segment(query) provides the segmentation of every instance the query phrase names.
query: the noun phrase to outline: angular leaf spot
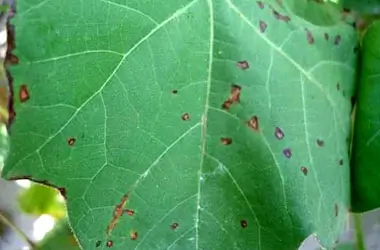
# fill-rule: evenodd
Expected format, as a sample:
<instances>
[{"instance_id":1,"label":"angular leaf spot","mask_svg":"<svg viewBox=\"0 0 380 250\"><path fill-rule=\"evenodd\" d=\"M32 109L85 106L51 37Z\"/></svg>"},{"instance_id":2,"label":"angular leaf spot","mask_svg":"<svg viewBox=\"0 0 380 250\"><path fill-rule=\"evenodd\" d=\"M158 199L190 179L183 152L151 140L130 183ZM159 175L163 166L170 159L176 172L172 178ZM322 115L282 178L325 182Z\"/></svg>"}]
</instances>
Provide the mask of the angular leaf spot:
<instances>
[{"instance_id":1,"label":"angular leaf spot","mask_svg":"<svg viewBox=\"0 0 380 250\"><path fill-rule=\"evenodd\" d=\"M19 92L19 96L20 102L27 102L25 101L29 100L30 97L28 89L26 85L21 85L20 88Z\"/></svg>"},{"instance_id":2,"label":"angular leaf spot","mask_svg":"<svg viewBox=\"0 0 380 250\"><path fill-rule=\"evenodd\" d=\"M181 117L182 120L186 121L190 119L190 115L188 113L184 113Z\"/></svg>"},{"instance_id":3,"label":"angular leaf spot","mask_svg":"<svg viewBox=\"0 0 380 250\"><path fill-rule=\"evenodd\" d=\"M137 240L138 237L138 233L135 231L133 231L130 236L131 240Z\"/></svg>"},{"instance_id":4,"label":"angular leaf spot","mask_svg":"<svg viewBox=\"0 0 380 250\"><path fill-rule=\"evenodd\" d=\"M318 141L316 141L318 146L323 147L324 145L324 141L319 139L316 140Z\"/></svg>"},{"instance_id":5,"label":"angular leaf spot","mask_svg":"<svg viewBox=\"0 0 380 250\"><path fill-rule=\"evenodd\" d=\"M277 19L281 21L283 21L287 23L290 21L290 17L282 15L277 11L273 9L272 10L273 14L275 17Z\"/></svg>"},{"instance_id":6,"label":"angular leaf spot","mask_svg":"<svg viewBox=\"0 0 380 250\"><path fill-rule=\"evenodd\" d=\"M236 102L240 102L240 98L241 88L239 85L233 84L231 87L231 94L229 99L232 103Z\"/></svg>"},{"instance_id":7,"label":"angular leaf spot","mask_svg":"<svg viewBox=\"0 0 380 250\"><path fill-rule=\"evenodd\" d=\"M305 167L303 166L302 165L301 170L305 176L307 175L308 171L309 170Z\"/></svg>"},{"instance_id":8,"label":"angular leaf spot","mask_svg":"<svg viewBox=\"0 0 380 250\"><path fill-rule=\"evenodd\" d=\"M73 146L75 144L76 140L75 138L69 138L68 141L67 140L69 146Z\"/></svg>"},{"instance_id":9,"label":"angular leaf spot","mask_svg":"<svg viewBox=\"0 0 380 250\"><path fill-rule=\"evenodd\" d=\"M113 247L113 241L109 240L108 239L106 246L109 248Z\"/></svg>"},{"instance_id":10,"label":"angular leaf spot","mask_svg":"<svg viewBox=\"0 0 380 250\"><path fill-rule=\"evenodd\" d=\"M240 223L242 228L246 228L248 225L246 220L241 220L241 222Z\"/></svg>"},{"instance_id":11,"label":"angular leaf spot","mask_svg":"<svg viewBox=\"0 0 380 250\"><path fill-rule=\"evenodd\" d=\"M170 228L173 230L177 229L179 225L177 222L175 222L171 224Z\"/></svg>"},{"instance_id":12,"label":"angular leaf spot","mask_svg":"<svg viewBox=\"0 0 380 250\"><path fill-rule=\"evenodd\" d=\"M244 70L249 68L249 63L246 61L238 61L237 64L238 67Z\"/></svg>"},{"instance_id":13,"label":"angular leaf spot","mask_svg":"<svg viewBox=\"0 0 380 250\"><path fill-rule=\"evenodd\" d=\"M287 148L283 150L283 153L286 158L291 158L292 154L291 149L289 148Z\"/></svg>"},{"instance_id":14,"label":"angular leaf spot","mask_svg":"<svg viewBox=\"0 0 380 250\"><path fill-rule=\"evenodd\" d=\"M248 122L248 126L254 130L257 131L259 130L259 126L258 117L256 116L252 116L250 120Z\"/></svg>"},{"instance_id":15,"label":"angular leaf spot","mask_svg":"<svg viewBox=\"0 0 380 250\"><path fill-rule=\"evenodd\" d=\"M314 44L314 38L310 30L309 30L305 28L306 34L306 36L308 44Z\"/></svg>"},{"instance_id":16,"label":"angular leaf spot","mask_svg":"<svg viewBox=\"0 0 380 250\"><path fill-rule=\"evenodd\" d=\"M278 127L276 127L275 130L275 134L276 138L280 140L284 138L285 135L284 134L282 130Z\"/></svg>"},{"instance_id":17,"label":"angular leaf spot","mask_svg":"<svg viewBox=\"0 0 380 250\"><path fill-rule=\"evenodd\" d=\"M264 7L264 3L261 1L257 1L257 3L260 9L263 9Z\"/></svg>"},{"instance_id":18,"label":"angular leaf spot","mask_svg":"<svg viewBox=\"0 0 380 250\"><path fill-rule=\"evenodd\" d=\"M259 24L260 30L263 34L265 32L267 28L267 24L265 22L260 20Z\"/></svg>"},{"instance_id":19,"label":"angular leaf spot","mask_svg":"<svg viewBox=\"0 0 380 250\"><path fill-rule=\"evenodd\" d=\"M230 138L221 138L221 143L225 145L228 145L232 144L232 139Z\"/></svg>"},{"instance_id":20,"label":"angular leaf spot","mask_svg":"<svg viewBox=\"0 0 380 250\"><path fill-rule=\"evenodd\" d=\"M230 100L225 101L222 105L222 108L225 110L227 110L231 107L232 103Z\"/></svg>"}]
</instances>

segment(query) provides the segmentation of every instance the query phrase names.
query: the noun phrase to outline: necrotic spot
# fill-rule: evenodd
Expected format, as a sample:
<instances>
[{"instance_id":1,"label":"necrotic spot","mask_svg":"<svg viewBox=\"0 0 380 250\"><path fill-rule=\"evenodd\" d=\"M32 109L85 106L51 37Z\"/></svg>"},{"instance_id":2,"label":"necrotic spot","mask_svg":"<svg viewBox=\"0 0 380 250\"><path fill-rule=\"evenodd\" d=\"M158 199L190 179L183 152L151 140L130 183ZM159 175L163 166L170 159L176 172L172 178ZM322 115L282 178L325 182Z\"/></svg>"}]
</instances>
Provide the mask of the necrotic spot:
<instances>
[{"instance_id":1,"label":"necrotic spot","mask_svg":"<svg viewBox=\"0 0 380 250\"><path fill-rule=\"evenodd\" d=\"M289 148L287 148L283 150L283 153L286 158L291 158L292 154L291 149Z\"/></svg>"},{"instance_id":2,"label":"necrotic spot","mask_svg":"<svg viewBox=\"0 0 380 250\"><path fill-rule=\"evenodd\" d=\"M75 138L69 138L68 140L68 144L69 146L73 146L75 144L76 140Z\"/></svg>"},{"instance_id":3,"label":"necrotic spot","mask_svg":"<svg viewBox=\"0 0 380 250\"><path fill-rule=\"evenodd\" d=\"M282 130L278 127L276 127L275 130L275 134L276 138L280 140L284 138L284 134Z\"/></svg>"},{"instance_id":4,"label":"necrotic spot","mask_svg":"<svg viewBox=\"0 0 380 250\"><path fill-rule=\"evenodd\" d=\"M126 208L125 212L127 215L132 216L133 216L135 212L133 211L135 210L127 209Z\"/></svg>"},{"instance_id":5,"label":"necrotic spot","mask_svg":"<svg viewBox=\"0 0 380 250\"><path fill-rule=\"evenodd\" d=\"M306 36L308 44L314 44L314 39L312 34L310 30L306 29L305 28L306 34Z\"/></svg>"},{"instance_id":6,"label":"necrotic spot","mask_svg":"<svg viewBox=\"0 0 380 250\"><path fill-rule=\"evenodd\" d=\"M28 89L26 85L21 85L19 91L19 96L20 102L27 102L25 101L29 100L30 97Z\"/></svg>"},{"instance_id":7,"label":"necrotic spot","mask_svg":"<svg viewBox=\"0 0 380 250\"><path fill-rule=\"evenodd\" d=\"M188 113L184 113L181 117L182 120L186 121L190 119L190 117Z\"/></svg>"},{"instance_id":8,"label":"necrotic spot","mask_svg":"<svg viewBox=\"0 0 380 250\"><path fill-rule=\"evenodd\" d=\"M250 120L248 122L248 126L253 129L253 130L258 131L259 127L258 117L256 116L252 116Z\"/></svg>"},{"instance_id":9,"label":"necrotic spot","mask_svg":"<svg viewBox=\"0 0 380 250\"><path fill-rule=\"evenodd\" d=\"M134 232L132 232L130 236L131 240L137 240L138 236L138 234L135 230Z\"/></svg>"},{"instance_id":10,"label":"necrotic spot","mask_svg":"<svg viewBox=\"0 0 380 250\"><path fill-rule=\"evenodd\" d=\"M246 228L248 225L246 220L241 220L240 223L242 228Z\"/></svg>"},{"instance_id":11,"label":"necrotic spot","mask_svg":"<svg viewBox=\"0 0 380 250\"><path fill-rule=\"evenodd\" d=\"M237 64L238 67L244 70L249 68L249 63L246 61L238 61Z\"/></svg>"},{"instance_id":12,"label":"necrotic spot","mask_svg":"<svg viewBox=\"0 0 380 250\"><path fill-rule=\"evenodd\" d=\"M302 173L306 176L308 172L308 169L306 167L302 166L301 169Z\"/></svg>"},{"instance_id":13,"label":"necrotic spot","mask_svg":"<svg viewBox=\"0 0 380 250\"><path fill-rule=\"evenodd\" d=\"M179 225L177 222L175 222L171 224L170 228L173 230L177 229Z\"/></svg>"},{"instance_id":14,"label":"necrotic spot","mask_svg":"<svg viewBox=\"0 0 380 250\"><path fill-rule=\"evenodd\" d=\"M267 24L265 22L260 20L259 24L260 30L263 34L266 30L267 26Z\"/></svg>"},{"instance_id":15,"label":"necrotic spot","mask_svg":"<svg viewBox=\"0 0 380 250\"><path fill-rule=\"evenodd\" d=\"M106 246L109 248L113 247L113 241L109 240L108 239Z\"/></svg>"},{"instance_id":16,"label":"necrotic spot","mask_svg":"<svg viewBox=\"0 0 380 250\"><path fill-rule=\"evenodd\" d=\"M232 144L232 139L230 138L221 138L221 143L224 145L228 145Z\"/></svg>"}]
</instances>

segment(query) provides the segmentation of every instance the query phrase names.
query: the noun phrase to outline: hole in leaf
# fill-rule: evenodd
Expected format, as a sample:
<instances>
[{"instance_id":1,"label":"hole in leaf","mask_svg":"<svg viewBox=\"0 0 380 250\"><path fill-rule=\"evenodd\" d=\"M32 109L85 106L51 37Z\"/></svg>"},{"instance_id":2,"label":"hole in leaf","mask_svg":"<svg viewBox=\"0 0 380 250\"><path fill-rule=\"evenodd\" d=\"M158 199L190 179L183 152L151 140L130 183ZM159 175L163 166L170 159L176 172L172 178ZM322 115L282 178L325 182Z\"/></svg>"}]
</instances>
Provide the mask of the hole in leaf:
<instances>
[{"instance_id":1,"label":"hole in leaf","mask_svg":"<svg viewBox=\"0 0 380 250\"><path fill-rule=\"evenodd\" d=\"M275 130L275 134L276 138L280 140L284 138L284 134L282 130L280 129L282 128L276 127Z\"/></svg>"},{"instance_id":2,"label":"hole in leaf","mask_svg":"<svg viewBox=\"0 0 380 250\"><path fill-rule=\"evenodd\" d=\"M182 120L186 121L190 119L190 117L188 113L184 113L181 117Z\"/></svg>"},{"instance_id":3,"label":"hole in leaf","mask_svg":"<svg viewBox=\"0 0 380 250\"><path fill-rule=\"evenodd\" d=\"M257 116L252 116L250 120L248 122L248 126L253 129L253 130L258 131L259 127L258 118Z\"/></svg>"},{"instance_id":4,"label":"hole in leaf","mask_svg":"<svg viewBox=\"0 0 380 250\"><path fill-rule=\"evenodd\" d=\"M283 153L286 158L291 158L292 154L291 149L289 148L287 148L283 150Z\"/></svg>"},{"instance_id":5,"label":"hole in leaf","mask_svg":"<svg viewBox=\"0 0 380 250\"><path fill-rule=\"evenodd\" d=\"M29 100L30 97L28 89L26 85L21 85L20 87L19 94L20 102L27 102L25 101Z\"/></svg>"},{"instance_id":6,"label":"hole in leaf","mask_svg":"<svg viewBox=\"0 0 380 250\"><path fill-rule=\"evenodd\" d=\"M173 230L177 229L179 225L177 222L175 222L171 224L170 228Z\"/></svg>"},{"instance_id":7,"label":"hole in leaf","mask_svg":"<svg viewBox=\"0 0 380 250\"><path fill-rule=\"evenodd\" d=\"M305 176L307 175L308 171L309 170L305 167L303 166L302 165L301 170Z\"/></svg>"},{"instance_id":8,"label":"hole in leaf","mask_svg":"<svg viewBox=\"0 0 380 250\"><path fill-rule=\"evenodd\" d=\"M249 68L249 63L246 61L238 61L237 64L237 66L243 70L245 70Z\"/></svg>"},{"instance_id":9,"label":"hole in leaf","mask_svg":"<svg viewBox=\"0 0 380 250\"><path fill-rule=\"evenodd\" d=\"M225 145L228 145L232 144L232 139L230 138L221 138L221 143Z\"/></svg>"},{"instance_id":10,"label":"hole in leaf","mask_svg":"<svg viewBox=\"0 0 380 250\"><path fill-rule=\"evenodd\" d=\"M69 146L73 146L75 144L76 140L75 138L69 138L68 141L67 140Z\"/></svg>"},{"instance_id":11,"label":"hole in leaf","mask_svg":"<svg viewBox=\"0 0 380 250\"><path fill-rule=\"evenodd\" d=\"M246 228L248 225L246 220L241 220L240 223L242 228Z\"/></svg>"}]
</instances>

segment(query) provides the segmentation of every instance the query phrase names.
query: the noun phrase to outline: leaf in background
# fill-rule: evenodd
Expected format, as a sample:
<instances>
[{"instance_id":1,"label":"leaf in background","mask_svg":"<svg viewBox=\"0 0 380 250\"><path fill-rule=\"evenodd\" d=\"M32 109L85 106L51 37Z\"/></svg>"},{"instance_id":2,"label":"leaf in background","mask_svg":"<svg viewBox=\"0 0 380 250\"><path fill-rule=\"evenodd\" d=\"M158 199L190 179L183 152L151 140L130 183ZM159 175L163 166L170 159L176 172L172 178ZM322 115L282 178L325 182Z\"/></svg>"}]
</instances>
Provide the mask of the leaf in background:
<instances>
[{"instance_id":1,"label":"leaf in background","mask_svg":"<svg viewBox=\"0 0 380 250\"><path fill-rule=\"evenodd\" d=\"M35 215L40 216L38 215L48 214L52 216L57 219L60 219L65 216L65 207L63 202L59 200L59 195L60 195L58 191L52 188L43 185L37 184L32 184L31 187L23 191L20 195L18 199L21 210L26 213Z\"/></svg>"},{"instance_id":2,"label":"leaf in background","mask_svg":"<svg viewBox=\"0 0 380 250\"><path fill-rule=\"evenodd\" d=\"M351 107L350 99L354 92L354 75L356 34L350 26L340 22L328 27L315 26L272 3L247 0L187 0L155 1L125 0L49 1L25 0L17 2L18 13L14 19L17 46L14 52L20 59L20 64L11 68L15 89L23 96L15 98L16 118L12 128L12 151L2 176L8 178L31 176L36 180L48 180L53 185L66 188L69 221L84 250L93 249L99 243L111 245L116 249L296 249L304 238L315 232L325 246L332 246L342 231L349 202L349 176L348 139Z\"/></svg>"},{"instance_id":3,"label":"leaf in background","mask_svg":"<svg viewBox=\"0 0 380 250\"><path fill-rule=\"evenodd\" d=\"M358 249L356 248L354 243L341 243L337 245L334 249L335 250L354 250ZM322 250L323 250L323 248L319 248Z\"/></svg>"},{"instance_id":4,"label":"leaf in background","mask_svg":"<svg viewBox=\"0 0 380 250\"><path fill-rule=\"evenodd\" d=\"M36 246L36 250L80 250L80 247L79 247L75 238L71 231L66 219L61 219L57 224L52 231L49 232L40 243Z\"/></svg>"},{"instance_id":5,"label":"leaf in background","mask_svg":"<svg viewBox=\"0 0 380 250\"><path fill-rule=\"evenodd\" d=\"M365 14L380 14L380 0L341 0L342 4L343 7L354 10L360 13Z\"/></svg>"},{"instance_id":6,"label":"leaf in background","mask_svg":"<svg viewBox=\"0 0 380 250\"><path fill-rule=\"evenodd\" d=\"M362 212L374 209L380 207L380 188L379 184L380 178L379 166L380 158L380 111L378 108L380 104L380 50L379 46L380 40L380 22L375 22L366 32L363 38L362 47L361 73L358 94L356 112L352 160L353 166L352 170L353 192L353 211L358 212Z\"/></svg>"}]
</instances>

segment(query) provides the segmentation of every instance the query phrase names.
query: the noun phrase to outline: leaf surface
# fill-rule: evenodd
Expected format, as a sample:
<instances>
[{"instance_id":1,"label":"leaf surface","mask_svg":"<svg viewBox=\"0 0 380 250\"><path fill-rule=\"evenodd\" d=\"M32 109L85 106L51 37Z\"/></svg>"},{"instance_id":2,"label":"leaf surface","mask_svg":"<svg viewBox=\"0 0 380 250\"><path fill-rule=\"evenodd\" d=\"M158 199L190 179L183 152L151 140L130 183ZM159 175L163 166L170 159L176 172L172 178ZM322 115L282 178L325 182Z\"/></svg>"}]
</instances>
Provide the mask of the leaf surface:
<instances>
[{"instance_id":1,"label":"leaf surface","mask_svg":"<svg viewBox=\"0 0 380 250\"><path fill-rule=\"evenodd\" d=\"M16 118L12 128L11 154L2 176L8 178L33 178L65 189L70 223L84 250L94 249L100 240L100 250L109 245L116 249L294 249L311 233L315 233L325 246L332 246L342 230L349 201L349 172L347 139L349 132L350 98L354 91L355 33L350 26L342 23L326 26L317 26L292 13L289 8L280 6L277 1L225 0L121 1L115 0L57 1L18 0L18 13L13 22L16 26L16 53L21 63L11 69L15 87L19 95L15 97Z\"/></svg>"},{"instance_id":2,"label":"leaf surface","mask_svg":"<svg viewBox=\"0 0 380 250\"><path fill-rule=\"evenodd\" d=\"M380 86L379 82L380 78L380 50L378 46L380 39L380 22L376 22L368 28L363 38L362 45L361 74L358 92L355 122L355 128L353 145L352 160L353 168L352 172L353 188L353 211L358 212L362 212L374 209L380 207L380 188L379 184L380 176L378 168L380 159L379 153L380 149L380 110L377 108L380 104L379 96L380 94Z\"/></svg>"}]
</instances>

